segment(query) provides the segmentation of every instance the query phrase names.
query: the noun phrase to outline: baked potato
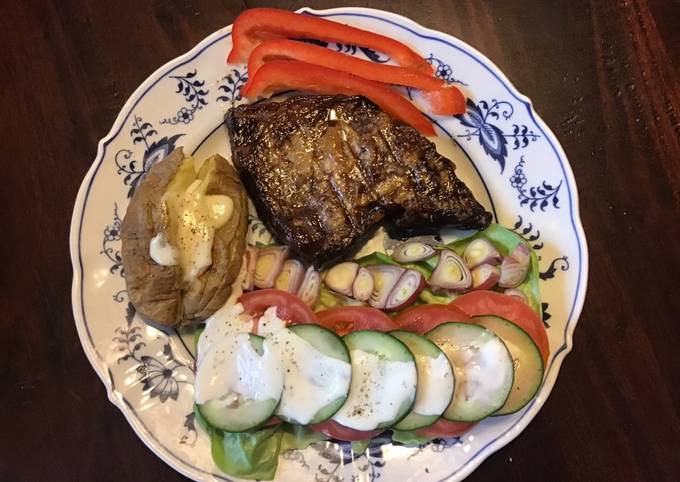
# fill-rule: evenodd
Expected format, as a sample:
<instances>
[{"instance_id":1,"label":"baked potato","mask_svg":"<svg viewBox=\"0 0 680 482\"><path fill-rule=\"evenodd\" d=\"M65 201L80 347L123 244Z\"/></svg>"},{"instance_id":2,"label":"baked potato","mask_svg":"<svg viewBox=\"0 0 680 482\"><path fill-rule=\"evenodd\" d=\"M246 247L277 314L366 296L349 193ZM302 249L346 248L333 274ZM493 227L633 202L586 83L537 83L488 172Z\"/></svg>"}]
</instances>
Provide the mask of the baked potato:
<instances>
[{"instance_id":1,"label":"baked potato","mask_svg":"<svg viewBox=\"0 0 680 482\"><path fill-rule=\"evenodd\" d=\"M224 305L231 293L233 284L239 273L243 259L248 212L247 195L236 171L225 159L218 155L212 156L199 165L191 158L186 159L180 146L150 169L136 189L123 220L121 232L122 248L121 252L129 299L143 318L168 326L174 326L202 321ZM174 217L172 199L179 199L197 186L204 198L230 200L214 210L231 208L231 215L221 213L226 220L220 225L216 222L210 225L212 238L211 245L201 244L207 261L196 270L184 261L194 259L185 241L185 235L197 232L195 226L189 231L180 231L178 227L186 217L185 211ZM150 245L160 239L164 255L172 254L163 258ZM210 242L207 234L201 241ZM211 215L212 211L200 211Z\"/></svg>"}]
</instances>

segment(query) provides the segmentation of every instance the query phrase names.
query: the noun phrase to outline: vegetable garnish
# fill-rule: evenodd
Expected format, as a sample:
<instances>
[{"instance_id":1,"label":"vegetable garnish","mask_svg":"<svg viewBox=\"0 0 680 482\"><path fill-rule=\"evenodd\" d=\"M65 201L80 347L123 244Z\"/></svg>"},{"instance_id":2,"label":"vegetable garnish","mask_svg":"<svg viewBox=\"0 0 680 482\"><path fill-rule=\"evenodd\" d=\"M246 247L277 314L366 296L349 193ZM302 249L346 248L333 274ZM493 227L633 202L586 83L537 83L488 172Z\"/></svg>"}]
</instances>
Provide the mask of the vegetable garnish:
<instances>
[{"instance_id":1,"label":"vegetable garnish","mask_svg":"<svg viewBox=\"0 0 680 482\"><path fill-rule=\"evenodd\" d=\"M385 311L397 311L414 303L420 293L425 287L425 278L419 271L408 269L401 276L390 293L386 301L385 306Z\"/></svg>"},{"instance_id":2,"label":"vegetable garnish","mask_svg":"<svg viewBox=\"0 0 680 482\"><path fill-rule=\"evenodd\" d=\"M333 439L347 441L358 441L371 439L381 434L385 430L377 429L379 430L363 431L355 430L344 426L333 420L329 420L310 426L310 428L316 432L323 434Z\"/></svg>"},{"instance_id":3,"label":"vegetable garnish","mask_svg":"<svg viewBox=\"0 0 680 482\"><path fill-rule=\"evenodd\" d=\"M449 116L462 114L466 112L466 98L458 88L454 86L448 86L437 89L421 91L432 113L438 115Z\"/></svg>"},{"instance_id":4,"label":"vegetable garnish","mask_svg":"<svg viewBox=\"0 0 680 482\"><path fill-rule=\"evenodd\" d=\"M499 286L506 288L514 288L521 284L525 279L530 268L531 258L531 253L529 249L524 243L520 243L509 255L504 258L501 267L501 272L499 282Z\"/></svg>"},{"instance_id":5,"label":"vegetable garnish","mask_svg":"<svg viewBox=\"0 0 680 482\"><path fill-rule=\"evenodd\" d=\"M359 265L355 262L343 262L333 266L327 273L324 279L324 282L328 288L336 292L350 297L353 296L353 285L359 269Z\"/></svg>"},{"instance_id":6,"label":"vegetable garnish","mask_svg":"<svg viewBox=\"0 0 680 482\"><path fill-rule=\"evenodd\" d=\"M377 63L340 53L323 47L289 39L275 39L262 42L253 51L248 60L248 73L252 78L266 62L277 60L296 60L351 73L363 78L380 82L416 88L422 90L434 90L444 87L444 81L436 77L399 66Z\"/></svg>"},{"instance_id":7,"label":"vegetable garnish","mask_svg":"<svg viewBox=\"0 0 680 482\"><path fill-rule=\"evenodd\" d=\"M314 306L319 299L320 287L321 283L320 274L312 265L307 270L296 295L308 306Z\"/></svg>"},{"instance_id":8,"label":"vegetable garnish","mask_svg":"<svg viewBox=\"0 0 680 482\"><path fill-rule=\"evenodd\" d=\"M412 307L401 312L393 320L401 329L411 331L420 334L425 334L440 324L448 322L466 322L470 319L467 314L457 308L453 305L427 304Z\"/></svg>"},{"instance_id":9,"label":"vegetable garnish","mask_svg":"<svg viewBox=\"0 0 680 482\"><path fill-rule=\"evenodd\" d=\"M401 244L396 247L392 255L395 261L402 263L410 263L420 261L428 258L432 256L436 253L435 249L430 245L420 242L414 241L410 241Z\"/></svg>"},{"instance_id":10,"label":"vegetable garnish","mask_svg":"<svg viewBox=\"0 0 680 482\"><path fill-rule=\"evenodd\" d=\"M499 281L501 274L500 270L497 266L489 264L482 264L471 270L472 282L472 290L487 290L493 288Z\"/></svg>"},{"instance_id":11,"label":"vegetable garnish","mask_svg":"<svg viewBox=\"0 0 680 482\"><path fill-rule=\"evenodd\" d=\"M210 426L202 417L199 411L195 409L195 416L197 423L207 431L210 437L212 457L216 466L225 473L238 477L261 480L270 480L274 478L278 464L279 454L292 449L303 449L314 443L325 439L324 435L305 426L284 423L249 432L231 433L222 431Z\"/></svg>"},{"instance_id":12,"label":"vegetable garnish","mask_svg":"<svg viewBox=\"0 0 680 482\"><path fill-rule=\"evenodd\" d=\"M246 10L237 17L232 28L233 47L227 58L228 63L245 63L256 46L266 38L281 37L325 40L367 47L387 54L400 65L415 71L432 75L433 67L417 53L406 45L392 38L350 26L316 17L273 8L254 8Z\"/></svg>"},{"instance_id":13,"label":"vegetable garnish","mask_svg":"<svg viewBox=\"0 0 680 482\"><path fill-rule=\"evenodd\" d=\"M273 288L277 277L283 267L284 262L288 256L290 249L286 246L273 246L259 251L255 265L254 280L254 286L258 288Z\"/></svg>"},{"instance_id":14,"label":"vegetable garnish","mask_svg":"<svg viewBox=\"0 0 680 482\"><path fill-rule=\"evenodd\" d=\"M365 267L360 267L354 280L352 286L352 297L360 301L366 301L370 299L374 288L374 279L370 272Z\"/></svg>"},{"instance_id":15,"label":"vegetable garnish","mask_svg":"<svg viewBox=\"0 0 680 482\"><path fill-rule=\"evenodd\" d=\"M518 234L497 224L492 224L488 227L469 237L458 240L449 244L448 247L464 257L464 253L469 246L481 239L490 242L496 253L489 256L483 261L479 259L477 263L497 264L501 262L496 256L514 255L520 257L522 256L521 252L516 251L517 247L521 244L528 248L525 240ZM538 285L540 272L536 253L530 250L529 255L530 262L528 272L524 281L519 284L516 289L523 293L527 305L537 313L540 318L542 312L540 294Z\"/></svg>"},{"instance_id":16,"label":"vegetable garnish","mask_svg":"<svg viewBox=\"0 0 680 482\"><path fill-rule=\"evenodd\" d=\"M477 238L469 243L465 249L463 255L464 260L471 269L483 264L488 264L495 265L500 264L502 257L492 242L484 238Z\"/></svg>"},{"instance_id":17,"label":"vegetable garnish","mask_svg":"<svg viewBox=\"0 0 680 482\"><path fill-rule=\"evenodd\" d=\"M374 289L369 302L372 307L385 310L387 301L393 290L404 273L405 269L399 266L388 264L369 265L367 269L373 277L374 281Z\"/></svg>"},{"instance_id":18,"label":"vegetable garnish","mask_svg":"<svg viewBox=\"0 0 680 482\"><path fill-rule=\"evenodd\" d=\"M370 329L385 332L397 329L399 327L386 314L376 308L353 306L344 306L316 312L317 322L321 325L334 331L341 336L354 331Z\"/></svg>"},{"instance_id":19,"label":"vegetable garnish","mask_svg":"<svg viewBox=\"0 0 680 482\"><path fill-rule=\"evenodd\" d=\"M475 316L492 315L508 320L523 329L532 339L541 353L545 365L549 355L549 344L545 328L537 313L526 304L515 297L491 291L480 291L470 292L455 299L450 305L462 311L471 317Z\"/></svg>"},{"instance_id":20,"label":"vegetable garnish","mask_svg":"<svg viewBox=\"0 0 680 482\"><path fill-rule=\"evenodd\" d=\"M242 91L243 95L251 100L261 97L267 97L276 92L292 89L324 94L362 95L375 103L388 114L409 124L424 135L429 136L434 136L435 132L431 123L413 104L390 87L378 82L367 80L349 73L298 61L283 60L270 62L263 65Z\"/></svg>"},{"instance_id":21,"label":"vegetable garnish","mask_svg":"<svg viewBox=\"0 0 680 482\"><path fill-rule=\"evenodd\" d=\"M439 420L429 427L415 431L418 436L437 438L440 437L452 437L461 435L471 429L476 423L459 422L451 421L441 418Z\"/></svg>"},{"instance_id":22,"label":"vegetable garnish","mask_svg":"<svg viewBox=\"0 0 680 482\"><path fill-rule=\"evenodd\" d=\"M257 248L250 246L246 246L242 268L243 273L242 288L245 292L254 289L254 279L256 267L256 263L258 254Z\"/></svg>"},{"instance_id":23,"label":"vegetable garnish","mask_svg":"<svg viewBox=\"0 0 680 482\"><path fill-rule=\"evenodd\" d=\"M469 269L461 257L453 251L446 249L441 252L436 267L428 281L429 284L435 287L447 290L462 291L467 290L472 284L472 277Z\"/></svg>"},{"instance_id":24,"label":"vegetable garnish","mask_svg":"<svg viewBox=\"0 0 680 482\"><path fill-rule=\"evenodd\" d=\"M261 314L268 308L272 306L277 306L277 316L282 319L294 323L292 324L315 323L316 319L314 314L311 310L301 299L296 296L281 290L273 289L264 289L242 294L238 301L243 304L245 312L251 315L257 315Z\"/></svg>"},{"instance_id":25,"label":"vegetable garnish","mask_svg":"<svg viewBox=\"0 0 680 482\"><path fill-rule=\"evenodd\" d=\"M466 104L465 97L457 87L445 85L442 79L399 66L377 63L355 57L315 45L287 39L276 39L265 41L256 47L251 54L248 61L248 76L253 77L265 62L280 60L297 60L353 74L362 78L388 84L392 84L419 89L427 102L431 111L438 115L457 115L466 112Z\"/></svg>"},{"instance_id":26,"label":"vegetable garnish","mask_svg":"<svg viewBox=\"0 0 680 482\"><path fill-rule=\"evenodd\" d=\"M302 283L305 275L305 271L301 261L294 259L289 259L284 262L281 270L276 278L275 284L275 288L294 294L296 294Z\"/></svg>"}]
</instances>

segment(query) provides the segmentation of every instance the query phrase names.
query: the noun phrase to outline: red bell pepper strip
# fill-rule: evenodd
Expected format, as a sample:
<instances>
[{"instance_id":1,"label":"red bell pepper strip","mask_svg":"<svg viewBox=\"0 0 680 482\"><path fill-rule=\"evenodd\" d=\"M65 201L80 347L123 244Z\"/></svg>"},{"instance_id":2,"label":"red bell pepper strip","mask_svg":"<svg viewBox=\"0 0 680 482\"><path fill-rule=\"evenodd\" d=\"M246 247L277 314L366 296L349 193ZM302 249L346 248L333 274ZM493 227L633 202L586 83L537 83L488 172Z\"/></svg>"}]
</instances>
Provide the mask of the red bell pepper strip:
<instances>
[{"instance_id":1,"label":"red bell pepper strip","mask_svg":"<svg viewBox=\"0 0 680 482\"><path fill-rule=\"evenodd\" d=\"M233 47L227 59L228 63L245 63L253 49L264 39L276 37L302 38L332 41L374 49L388 55L397 63L403 67L427 74L433 74L432 66L416 52L404 44L396 40L382 35L321 18L273 8L253 8L245 11L239 15L233 23L232 34Z\"/></svg>"},{"instance_id":2,"label":"red bell pepper strip","mask_svg":"<svg viewBox=\"0 0 680 482\"><path fill-rule=\"evenodd\" d=\"M410 102L390 87L381 83L361 78L352 74L300 61L281 60L266 63L259 69L255 76L251 77L240 93L251 100L260 97L266 97L277 91L293 89L323 94L361 95L367 97L390 115L409 124L426 136L434 136L435 132L431 122Z\"/></svg>"},{"instance_id":3,"label":"red bell pepper strip","mask_svg":"<svg viewBox=\"0 0 680 482\"><path fill-rule=\"evenodd\" d=\"M248 60L248 76L254 75L265 62L273 60L297 60L350 73L366 79L385 83L411 87L422 90L434 90L444 86L444 81L440 78L413 71L399 66L376 63L347 55L322 47L288 39L275 39L262 42L252 52Z\"/></svg>"},{"instance_id":4,"label":"red bell pepper strip","mask_svg":"<svg viewBox=\"0 0 680 482\"><path fill-rule=\"evenodd\" d=\"M433 114L448 116L462 114L466 112L466 99L460 90L454 86L450 86L421 92L430 107Z\"/></svg>"},{"instance_id":5,"label":"red bell pepper strip","mask_svg":"<svg viewBox=\"0 0 680 482\"><path fill-rule=\"evenodd\" d=\"M274 39L262 42L252 52L248 61L248 73L252 77L266 61L287 59L302 61L350 73L366 79L415 88L421 90L432 112L438 115L455 115L466 112L465 97L455 86L446 87L442 79L393 65L380 64L350 56L322 47L288 39Z\"/></svg>"}]
</instances>

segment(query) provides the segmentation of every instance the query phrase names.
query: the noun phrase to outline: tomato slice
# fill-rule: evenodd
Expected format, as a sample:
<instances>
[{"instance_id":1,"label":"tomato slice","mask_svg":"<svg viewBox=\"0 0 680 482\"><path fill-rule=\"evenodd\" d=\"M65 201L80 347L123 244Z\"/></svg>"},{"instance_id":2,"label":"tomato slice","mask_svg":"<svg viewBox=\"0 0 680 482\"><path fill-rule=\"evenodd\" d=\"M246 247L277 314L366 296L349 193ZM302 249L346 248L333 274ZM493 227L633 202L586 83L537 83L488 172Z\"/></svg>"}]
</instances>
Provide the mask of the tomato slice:
<instances>
[{"instance_id":1,"label":"tomato slice","mask_svg":"<svg viewBox=\"0 0 680 482\"><path fill-rule=\"evenodd\" d=\"M327 421L308 426L313 430L324 434L331 438L344 441L357 441L370 439L375 437L386 430L361 431L355 430L342 425L333 420L327 420Z\"/></svg>"},{"instance_id":2,"label":"tomato slice","mask_svg":"<svg viewBox=\"0 0 680 482\"><path fill-rule=\"evenodd\" d=\"M454 306L470 316L494 315L512 322L524 330L532 339L541 353L545 367L546 366L550 351L547 335L544 325L538 314L526 304L516 298L492 291L481 291L470 292L459 297L452 301L449 306Z\"/></svg>"},{"instance_id":3,"label":"tomato slice","mask_svg":"<svg viewBox=\"0 0 680 482\"><path fill-rule=\"evenodd\" d=\"M343 336L348 333L359 330L370 329L378 331L386 332L394 330L399 328L394 321L381 311L375 308L358 306L343 306L320 311L316 313L317 322L321 325L336 332L339 336Z\"/></svg>"},{"instance_id":4,"label":"tomato slice","mask_svg":"<svg viewBox=\"0 0 680 482\"><path fill-rule=\"evenodd\" d=\"M269 427L281 424L282 422L282 420L275 416L272 416L268 421L263 424L263 427Z\"/></svg>"},{"instance_id":5,"label":"tomato slice","mask_svg":"<svg viewBox=\"0 0 680 482\"><path fill-rule=\"evenodd\" d=\"M441 418L431 426L422 429L416 430L415 433L424 437L436 437L441 438L459 436L466 432L476 424L474 423L459 422L449 421Z\"/></svg>"},{"instance_id":6,"label":"tomato slice","mask_svg":"<svg viewBox=\"0 0 680 482\"><path fill-rule=\"evenodd\" d=\"M454 306L437 304L426 304L412 307L403 311L396 316L394 322L402 329L414 332L422 335L428 332L437 326L445 322L464 322L469 320L469 316Z\"/></svg>"},{"instance_id":7,"label":"tomato slice","mask_svg":"<svg viewBox=\"0 0 680 482\"><path fill-rule=\"evenodd\" d=\"M316 317L309 307L294 295L278 289L264 289L245 293L239 298L239 302L243 304L245 312L254 315L260 315L268 308L272 306L277 306L277 316L294 324L299 324L316 323Z\"/></svg>"},{"instance_id":8,"label":"tomato slice","mask_svg":"<svg viewBox=\"0 0 680 482\"><path fill-rule=\"evenodd\" d=\"M419 54L404 44L392 38L372 32L310 15L305 15L274 8L254 8L243 11L234 21L232 31L233 46L226 60L230 63L246 62L253 49L265 38L281 37L325 40L370 48L384 53L401 66L430 75L434 72L432 66Z\"/></svg>"},{"instance_id":9,"label":"tomato slice","mask_svg":"<svg viewBox=\"0 0 680 482\"><path fill-rule=\"evenodd\" d=\"M304 62L289 60L279 60L265 63L248 82L241 92L246 97L252 100L259 97L266 97L275 92L292 89L324 94L362 95L369 99L394 118L402 120L413 127L426 136L434 136L435 132L431 122L408 100L399 94L391 87L382 83L364 79L353 74Z\"/></svg>"}]
</instances>

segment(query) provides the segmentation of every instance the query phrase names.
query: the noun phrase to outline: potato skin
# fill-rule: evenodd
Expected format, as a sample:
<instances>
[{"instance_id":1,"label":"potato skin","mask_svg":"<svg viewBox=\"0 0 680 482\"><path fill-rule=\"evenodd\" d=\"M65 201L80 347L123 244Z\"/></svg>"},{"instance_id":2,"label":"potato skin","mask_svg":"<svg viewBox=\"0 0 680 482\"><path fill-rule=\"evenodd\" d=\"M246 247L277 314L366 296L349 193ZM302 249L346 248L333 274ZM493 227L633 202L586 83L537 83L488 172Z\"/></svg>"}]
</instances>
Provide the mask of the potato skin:
<instances>
[{"instance_id":1,"label":"potato skin","mask_svg":"<svg viewBox=\"0 0 680 482\"><path fill-rule=\"evenodd\" d=\"M231 286L238 275L243 258L248 210L246 193L234 168L222 156L213 156L215 163L215 172L205 194L225 194L233 199L233 213L225 225L216 230L212 248L213 264L190 284L183 283L180 266L160 266L152 259L149 252L149 241L162 229L161 218L161 199L174 175L184 160L184 155L181 146L152 167L138 186L132 198L122 223L121 235L122 245L121 253L129 299L143 318L168 326L174 326L199 322L210 316L225 303L231 293Z\"/></svg>"}]
</instances>

